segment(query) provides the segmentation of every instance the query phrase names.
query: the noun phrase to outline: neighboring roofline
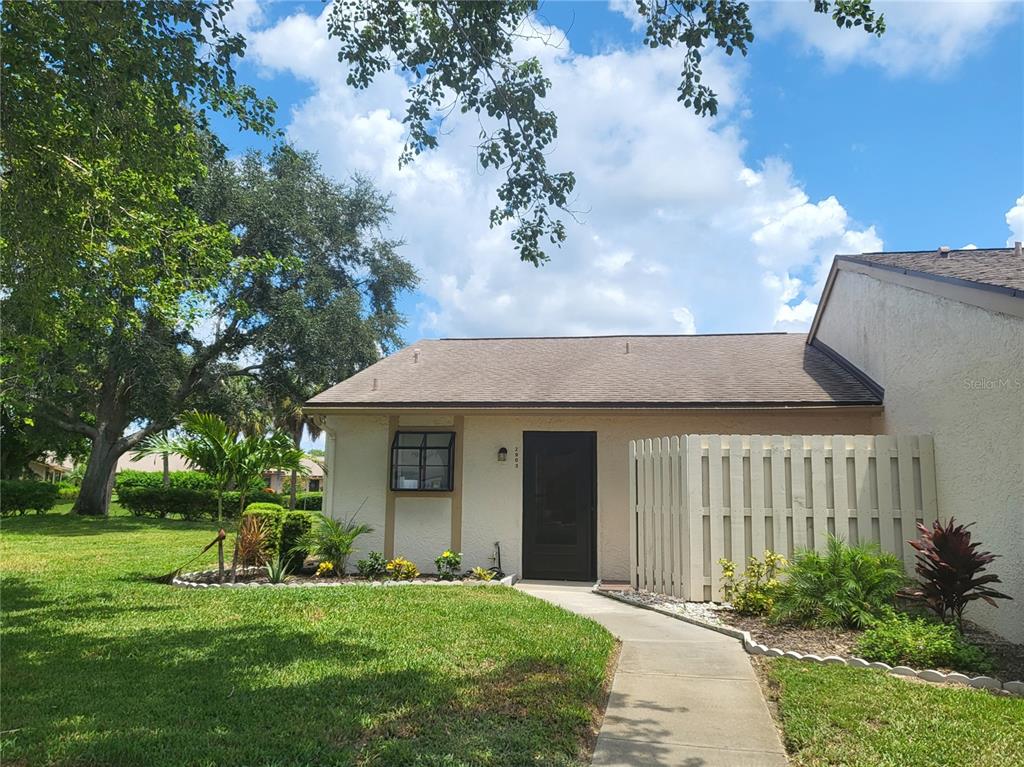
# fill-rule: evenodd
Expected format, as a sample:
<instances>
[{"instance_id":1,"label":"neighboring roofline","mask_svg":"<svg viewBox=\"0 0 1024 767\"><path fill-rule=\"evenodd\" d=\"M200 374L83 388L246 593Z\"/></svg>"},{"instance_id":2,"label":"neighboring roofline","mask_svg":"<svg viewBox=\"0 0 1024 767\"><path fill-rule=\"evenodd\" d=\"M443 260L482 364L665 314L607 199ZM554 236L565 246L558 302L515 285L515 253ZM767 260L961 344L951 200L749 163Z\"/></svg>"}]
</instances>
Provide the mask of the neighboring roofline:
<instances>
[{"instance_id":1,"label":"neighboring roofline","mask_svg":"<svg viewBox=\"0 0 1024 767\"><path fill-rule=\"evenodd\" d=\"M857 366L831 347L819 339L815 338L811 340L810 345L818 349L839 365L845 368L853 375L881 401L884 401L884 388Z\"/></svg>"},{"instance_id":2,"label":"neighboring roofline","mask_svg":"<svg viewBox=\"0 0 1024 767\"><path fill-rule=\"evenodd\" d=\"M593 339L636 338L687 338L753 336L797 335L783 331L764 331L760 332L751 332L684 334L622 334L588 335L546 336L503 336L481 337L443 337L436 340L447 341L494 341L517 340L570 340ZM425 341L434 339L422 339Z\"/></svg>"},{"instance_id":3,"label":"neighboring roofline","mask_svg":"<svg viewBox=\"0 0 1024 767\"><path fill-rule=\"evenodd\" d=\"M861 256L847 255L836 255L834 259L807 336L807 344L813 345L821 320L826 310L838 272L843 271L862 274L887 282L999 313L1024 318L1024 290L984 283L874 262Z\"/></svg>"},{"instance_id":4,"label":"neighboring roofline","mask_svg":"<svg viewBox=\"0 0 1024 767\"><path fill-rule=\"evenodd\" d=\"M659 412L667 410L759 410L826 409L859 407L877 409L883 405L880 396L877 401L773 401L701 402L617 402L611 401L575 402L571 401L559 402L530 401L516 402L469 402L447 401L424 402L392 401L348 403L343 402L327 403L305 403L304 411L314 414L326 414L330 412L339 412L393 410L517 410L549 411L553 410L586 411L601 410L634 412L646 410Z\"/></svg>"}]
</instances>

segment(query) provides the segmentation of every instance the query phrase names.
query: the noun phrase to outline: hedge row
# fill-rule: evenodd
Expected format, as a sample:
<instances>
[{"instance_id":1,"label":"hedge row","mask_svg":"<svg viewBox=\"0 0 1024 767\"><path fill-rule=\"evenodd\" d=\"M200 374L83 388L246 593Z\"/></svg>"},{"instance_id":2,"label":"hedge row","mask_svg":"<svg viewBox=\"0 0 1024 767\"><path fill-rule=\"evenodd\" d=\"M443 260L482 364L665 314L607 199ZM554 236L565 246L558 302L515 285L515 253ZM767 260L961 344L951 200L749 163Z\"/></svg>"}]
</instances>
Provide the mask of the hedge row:
<instances>
[{"instance_id":1,"label":"hedge row","mask_svg":"<svg viewBox=\"0 0 1024 767\"><path fill-rule=\"evenodd\" d=\"M322 492L303 492L297 493L296 500L296 509L311 511L322 511Z\"/></svg>"},{"instance_id":2,"label":"hedge row","mask_svg":"<svg viewBox=\"0 0 1024 767\"><path fill-rule=\"evenodd\" d=\"M163 480L164 476L162 471L151 471L121 470L116 476L115 485L118 489L130 487L141 487L160 488L164 486ZM169 487L176 488L198 490L215 490L215 482L209 474L201 471L174 471L168 473ZM263 479L254 479L250 487L250 492L259 492L265 489Z\"/></svg>"},{"instance_id":3,"label":"hedge row","mask_svg":"<svg viewBox=\"0 0 1024 767\"><path fill-rule=\"evenodd\" d=\"M163 471L122 470L116 474L115 486L119 490L131 487L163 488ZM177 489L188 489L193 490L214 489L215 483L211 476L203 472L197 471L174 471L169 473L169 487Z\"/></svg>"},{"instance_id":4,"label":"hedge row","mask_svg":"<svg viewBox=\"0 0 1024 767\"><path fill-rule=\"evenodd\" d=\"M288 511L280 505L271 503L255 503L248 506L243 515L255 517L262 520L268 533L265 548L268 559L275 560L280 556L291 561L293 566L300 565L307 555L304 551L295 550L300 537L311 529L315 515L307 511Z\"/></svg>"},{"instance_id":5,"label":"hedge row","mask_svg":"<svg viewBox=\"0 0 1024 767\"><path fill-rule=\"evenodd\" d=\"M0 515L24 514L31 509L39 514L43 514L52 509L57 503L59 492L58 484L32 480L0 480Z\"/></svg>"},{"instance_id":6,"label":"hedge row","mask_svg":"<svg viewBox=\"0 0 1024 767\"><path fill-rule=\"evenodd\" d=\"M122 487L117 490L118 502L136 516L152 516L162 518L172 515L178 515L185 519L217 518L217 497L215 491L198 489L153 487ZM237 491L228 491L223 494L223 518L237 518L242 495ZM274 496L269 493L260 492L249 495L246 500L246 506Z\"/></svg>"}]
</instances>

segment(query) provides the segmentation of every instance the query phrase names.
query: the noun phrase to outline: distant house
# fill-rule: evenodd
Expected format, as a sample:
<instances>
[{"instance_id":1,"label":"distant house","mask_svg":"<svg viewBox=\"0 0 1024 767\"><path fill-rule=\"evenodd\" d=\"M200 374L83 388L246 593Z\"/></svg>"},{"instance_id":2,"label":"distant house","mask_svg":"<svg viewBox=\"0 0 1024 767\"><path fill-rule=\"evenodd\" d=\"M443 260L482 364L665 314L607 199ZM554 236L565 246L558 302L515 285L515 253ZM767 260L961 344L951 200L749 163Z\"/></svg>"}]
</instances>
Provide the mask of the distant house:
<instances>
[{"instance_id":1,"label":"distant house","mask_svg":"<svg viewBox=\"0 0 1024 767\"><path fill-rule=\"evenodd\" d=\"M1018 249L873 254L837 257L810 334L441 339L416 342L309 400L306 411L318 415L326 433L325 511L339 518L355 512L376 531L361 542L367 548L407 556L426 572L442 549L462 550L466 566L492 564L497 541L504 569L528 578L629 580L633 539L628 454L630 440L668 435L934 435L939 514L976 522L975 535L1001 556L996 566L1014 600L996 609L979 607L976 619L1017 640L1024 640L1024 262Z\"/></svg>"},{"instance_id":2,"label":"distant house","mask_svg":"<svg viewBox=\"0 0 1024 767\"><path fill-rule=\"evenodd\" d=\"M160 455L142 455L138 460L134 460L137 454L132 451L121 456L118 461L116 471L120 472L125 470L151 472L162 472L164 468L164 457ZM193 470L186 460L178 454L172 453L167 455L168 471L172 472Z\"/></svg>"},{"instance_id":3,"label":"distant house","mask_svg":"<svg viewBox=\"0 0 1024 767\"><path fill-rule=\"evenodd\" d=\"M324 470L322 465L315 460L307 457L302 459L302 463L308 472L307 476L298 476L298 484L301 491L319 492L323 490ZM282 493L286 483L291 481L291 472L273 471L264 474L267 486L276 493Z\"/></svg>"},{"instance_id":4,"label":"distant house","mask_svg":"<svg viewBox=\"0 0 1024 767\"><path fill-rule=\"evenodd\" d=\"M30 461L28 465L28 469L34 477L40 480L48 482L59 482L72 472L74 468L73 464L58 459L54 456L49 454L41 457L37 460Z\"/></svg>"}]
</instances>

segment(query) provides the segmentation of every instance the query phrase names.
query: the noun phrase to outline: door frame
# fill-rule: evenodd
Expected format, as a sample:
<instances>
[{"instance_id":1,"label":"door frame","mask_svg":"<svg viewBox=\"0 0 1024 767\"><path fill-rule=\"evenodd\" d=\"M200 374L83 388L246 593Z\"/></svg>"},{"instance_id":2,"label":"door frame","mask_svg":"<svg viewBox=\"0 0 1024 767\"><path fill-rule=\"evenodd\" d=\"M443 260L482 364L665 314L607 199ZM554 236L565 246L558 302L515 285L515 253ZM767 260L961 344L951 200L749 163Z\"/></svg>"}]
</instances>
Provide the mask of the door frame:
<instances>
[{"instance_id":1,"label":"door frame","mask_svg":"<svg viewBox=\"0 0 1024 767\"><path fill-rule=\"evenodd\" d=\"M598 569L598 479L597 432L584 430L524 430L522 434L523 458L521 511L521 560L523 567L523 578L550 579L545 576L527 575L526 568L528 542L526 538L527 492L527 462L529 457L527 451L527 435L543 436L548 435L572 435L589 438L590 448L592 508L589 515L590 539L589 555L590 565L588 575L582 581L567 581L572 582L596 581Z\"/></svg>"}]
</instances>

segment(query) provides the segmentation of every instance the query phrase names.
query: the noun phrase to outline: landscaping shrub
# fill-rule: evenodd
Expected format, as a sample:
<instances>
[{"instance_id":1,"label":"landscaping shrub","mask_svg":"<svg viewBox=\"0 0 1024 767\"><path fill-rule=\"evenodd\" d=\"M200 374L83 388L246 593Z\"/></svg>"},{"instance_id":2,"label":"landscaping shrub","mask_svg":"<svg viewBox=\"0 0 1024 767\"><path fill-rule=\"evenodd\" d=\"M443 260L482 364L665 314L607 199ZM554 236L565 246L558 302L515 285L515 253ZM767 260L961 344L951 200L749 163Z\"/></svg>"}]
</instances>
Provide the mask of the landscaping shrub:
<instances>
[{"instance_id":1,"label":"landscaping shrub","mask_svg":"<svg viewBox=\"0 0 1024 767\"><path fill-rule=\"evenodd\" d=\"M58 489L58 498L60 502L75 501L79 495L80 487L72 482L62 481L57 485Z\"/></svg>"},{"instance_id":2,"label":"landscaping shrub","mask_svg":"<svg viewBox=\"0 0 1024 767\"><path fill-rule=\"evenodd\" d=\"M892 665L906 665L919 669L941 667L969 672L990 673L993 668L991 659L983 649L966 641L960 634L955 626L923 618L916 618L900 613L894 613L891 617L878 621L864 632L855 644L858 656L870 661L879 661Z\"/></svg>"},{"instance_id":3,"label":"landscaping shrub","mask_svg":"<svg viewBox=\"0 0 1024 767\"><path fill-rule=\"evenodd\" d=\"M136 516L152 516L164 518L170 515L179 515L185 519L216 518L217 512L217 502L215 492L208 490L157 486L157 487L128 485L117 489L118 502ZM224 514L229 515L237 512L237 506L229 505L225 498Z\"/></svg>"},{"instance_id":4,"label":"landscaping shrub","mask_svg":"<svg viewBox=\"0 0 1024 767\"><path fill-rule=\"evenodd\" d=\"M784 557L766 549L763 562L753 556L749 559L746 571L737 579L736 574L736 566L732 561L722 558L718 562L723 571L722 590L725 601L729 602L738 613L745 615L765 615L771 611L780 583L777 576L785 567L787 563Z\"/></svg>"},{"instance_id":5,"label":"landscaping shrub","mask_svg":"<svg viewBox=\"0 0 1024 767\"><path fill-rule=\"evenodd\" d=\"M309 553L300 543L304 536L308 534L312 527L316 518L314 513L297 510L295 511L284 511L281 532L280 554L290 566L296 566L300 567Z\"/></svg>"},{"instance_id":6,"label":"landscaping shrub","mask_svg":"<svg viewBox=\"0 0 1024 767\"><path fill-rule=\"evenodd\" d=\"M268 559L273 559L281 555L281 549L284 515L284 509L280 505L272 503L257 503L248 504L242 518L252 518L259 519L263 524L265 533L264 550Z\"/></svg>"},{"instance_id":7,"label":"landscaping shrub","mask_svg":"<svg viewBox=\"0 0 1024 767\"><path fill-rule=\"evenodd\" d=\"M0 485L0 515L24 514L31 509L38 514L44 514L55 506L58 500L59 490L58 486L53 483L31 480L1 480Z\"/></svg>"},{"instance_id":8,"label":"landscaping shrub","mask_svg":"<svg viewBox=\"0 0 1024 767\"><path fill-rule=\"evenodd\" d=\"M419 576L419 572L415 564L408 560L402 557L397 557L386 563L386 571L389 577L394 580L412 580Z\"/></svg>"},{"instance_id":9,"label":"landscaping shrub","mask_svg":"<svg viewBox=\"0 0 1024 767\"><path fill-rule=\"evenodd\" d=\"M287 511L281 504L266 502L254 502L247 505L244 515L260 518L267 527L267 537L264 548L268 562L281 557L289 567L299 566L308 554L300 545L300 540L309 533L315 518L314 514L302 511Z\"/></svg>"},{"instance_id":10,"label":"landscaping shrub","mask_svg":"<svg viewBox=\"0 0 1024 767\"><path fill-rule=\"evenodd\" d=\"M323 494L320 492L299 492L296 497L296 510L315 511L322 511L322 504Z\"/></svg>"},{"instance_id":11,"label":"landscaping shrub","mask_svg":"<svg viewBox=\"0 0 1024 767\"><path fill-rule=\"evenodd\" d=\"M163 471L122 470L116 476L115 485L118 490L129 487L143 487L158 488L163 487ZM213 478L204 472L196 471L175 471L169 473L169 487L195 490L212 489L216 486Z\"/></svg>"},{"instance_id":12,"label":"landscaping shrub","mask_svg":"<svg viewBox=\"0 0 1024 767\"><path fill-rule=\"evenodd\" d=\"M462 557L461 553L456 553L449 550L446 550L434 560L437 568L438 577L442 580L454 580L458 572L461 568L462 561Z\"/></svg>"},{"instance_id":13,"label":"landscaping shrub","mask_svg":"<svg viewBox=\"0 0 1024 767\"><path fill-rule=\"evenodd\" d=\"M384 577L386 570L387 561L381 552L371 551L365 559L361 559L357 561L357 570L362 577L372 580L378 580Z\"/></svg>"},{"instance_id":14,"label":"landscaping shrub","mask_svg":"<svg viewBox=\"0 0 1024 767\"><path fill-rule=\"evenodd\" d=\"M236 536L236 546L238 563L242 566L262 565L273 558L268 555L267 544L270 526L263 517L256 514L247 514L242 517Z\"/></svg>"},{"instance_id":15,"label":"landscaping shrub","mask_svg":"<svg viewBox=\"0 0 1024 767\"><path fill-rule=\"evenodd\" d=\"M344 575L348 559L355 550L354 545L357 538L366 533L372 532L372 528L362 523L356 524L354 515L347 520L337 520L320 513L316 513L310 530L300 537L296 545L303 550L325 562L333 563L335 571L338 576Z\"/></svg>"},{"instance_id":16,"label":"landscaping shrub","mask_svg":"<svg viewBox=\"0 0 1024 767\"><path fill-rule=\"evenodd\" d=\"M892 607L894 597L905 582L902 564L894 555L883 552L875 545L868 544L852 547L835 537L829 536L826 554L819 554L809 549L798 552L787 569L785 578L776 592L771 615L774 620L837 628L864 628L883 615Z\"/></svg>"},{"instance_id":17,"label":"landscaping shrub","mask_svg":"<svg viewBox=\"0 0 1024 767\"><path fill-rule=\"evenodd\" d=\"M991 553L978 551L981 542L971 542L970 525L957 525L952 517L944 527L937 519L930 530L919 522L920 539L908 543L917 550L915 571L923 581L906 593L910 597L920 599L944 621L954 619L962 632L963 611L970 601L981 599L997 607L995 599L1011 599L1011 597L991 588L987 584L1000 583L1001 579L995 574L980 575L997 556Z\"/></svg>"},{"instance_id":18,"label":"landscaping shrub","mask_svg":"<svg viewBox=\"0 0 1024 767\"><path fill-rule=\"evenodd\" d=\"M494 579L497 574L492 570L478 566L473 568L472 567L471 576L473 580L490 581Z\"/></svg>"}]
</instances>

